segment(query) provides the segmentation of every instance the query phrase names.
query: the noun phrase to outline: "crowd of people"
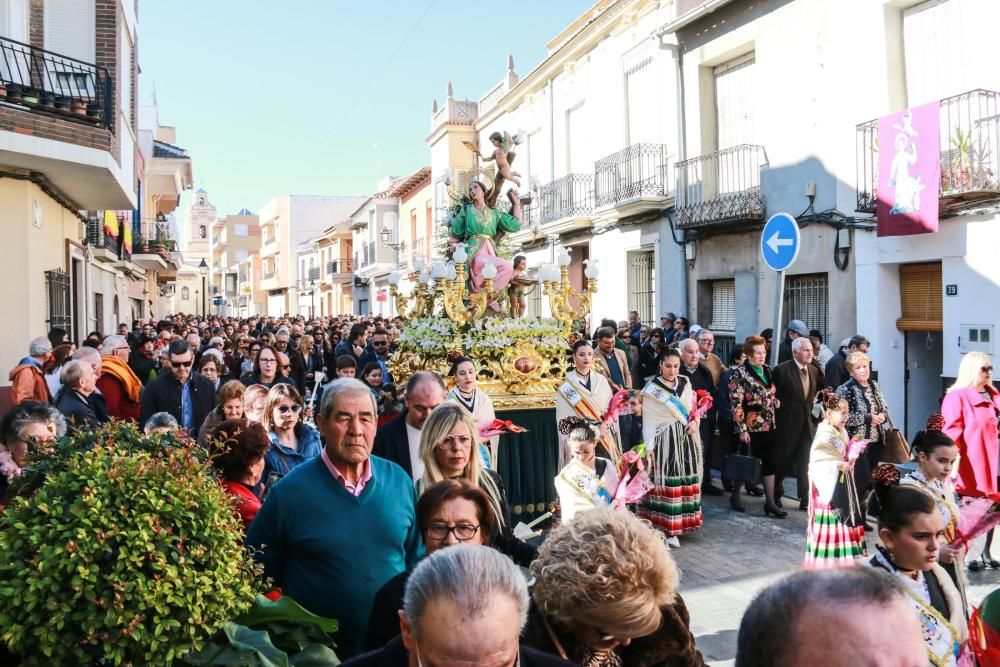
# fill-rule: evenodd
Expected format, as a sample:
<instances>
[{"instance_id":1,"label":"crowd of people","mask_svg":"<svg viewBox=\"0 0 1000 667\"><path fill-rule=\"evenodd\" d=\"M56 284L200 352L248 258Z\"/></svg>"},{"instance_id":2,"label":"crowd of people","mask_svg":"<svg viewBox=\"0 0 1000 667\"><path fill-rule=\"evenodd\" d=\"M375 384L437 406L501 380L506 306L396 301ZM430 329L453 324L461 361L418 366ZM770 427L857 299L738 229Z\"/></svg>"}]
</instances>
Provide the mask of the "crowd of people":
<instances>
[{"instance_id":1,"label":"crowd of people","mask_svg":"<svg viewBox=\"0 0 1000 667\"><path fill-rule=\"evenodd\" d=\"M871 372L867 338L854 335L833 352L799 320L789 321L778 349L778 365L770 368L771 331L748 337L722 360L714 352L714 333L667 312L658 327L643 326L634 311L626 321L603 320L592 335L578 331L568 343L566 377L556 392L555 429L560 454L554 481L562 518L539 545L515 534L503 478L498 472L499 439L482 428L496 417L490 396L477 387L477 360L462 356L451 363L451 382L427 370L394 378L389 363L405 323L399 317L174 318L120 326L115 334L90 333L77 347L61 329L29 342L28 354L10 373L14 406L0 426L0 494L28 462L32 445L116 419L134 422L148 433L177 430L212 452L211 464L244 524L245 540L277 594L288 595L314 613L338 619L337 652L350 665L451 664L491 657L499 664L702 665L669 547L702 525L701 497L728 493L732 511L747 512L743 493L762 497L766 517L785 518L784 477L796 476L795 503L810 517L804 565L811 570L776 584L756 598L740 629L740 665L805 664L806 656L832 664L870 664L834 656L836 646L795 639L834 619L863 624L853 607L900 622L899 641L914 640L912 664L952 664L965 640L964 553L948 547L956 533L959 497L997 493L997 421L1000 405L988 356L968 353L937 417L914 439L915 469L904 474L882 467L892 425L887 402ZM641 496L621 503L619 481L634 474L627 452L642 445L648 484ZM975 544L968 568L996 567L987 537ZM790 640L773 649L775 627L788 628ZM875 637L854 647L859 657L878 647ZM815 604L814 592L838 603L832 608ZM877 531L878 541L869 549L865 533ZM847 455L862 440L863 452Z\"/></svg>"}]
</instances>

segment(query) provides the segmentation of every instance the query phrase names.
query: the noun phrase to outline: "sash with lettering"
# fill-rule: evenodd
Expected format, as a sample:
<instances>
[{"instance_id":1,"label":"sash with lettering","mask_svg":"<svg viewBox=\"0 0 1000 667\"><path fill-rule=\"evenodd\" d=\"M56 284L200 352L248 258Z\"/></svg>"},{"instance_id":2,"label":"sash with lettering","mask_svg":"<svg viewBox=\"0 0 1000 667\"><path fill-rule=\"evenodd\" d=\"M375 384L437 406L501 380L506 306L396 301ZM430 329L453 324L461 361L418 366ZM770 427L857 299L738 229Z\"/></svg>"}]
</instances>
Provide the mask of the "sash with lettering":
<instances>
[{"instance_id":1,"label":"sash with lettering","mask_svg":"<svg viewBox=\"0 0 1000 667\"><path fill-rule=\"evenodd\" d=\"M589 421L597 423L602 422L604 415L604 411L596 406L589 397L587 391L568 373L566 380L558 389L558 394L572 409L578 416ZM604 436L598 438L598 442L603 445L613 462L621 460L621 449L618 441L617 424L610 424ZM568 452L561 451L560 467L566 465L569 459ZM592 383L599 377L601 381L608 382L601 375L591 372ZM562 450L568 449L563 445Z\"/></svg>"}]
</instances>

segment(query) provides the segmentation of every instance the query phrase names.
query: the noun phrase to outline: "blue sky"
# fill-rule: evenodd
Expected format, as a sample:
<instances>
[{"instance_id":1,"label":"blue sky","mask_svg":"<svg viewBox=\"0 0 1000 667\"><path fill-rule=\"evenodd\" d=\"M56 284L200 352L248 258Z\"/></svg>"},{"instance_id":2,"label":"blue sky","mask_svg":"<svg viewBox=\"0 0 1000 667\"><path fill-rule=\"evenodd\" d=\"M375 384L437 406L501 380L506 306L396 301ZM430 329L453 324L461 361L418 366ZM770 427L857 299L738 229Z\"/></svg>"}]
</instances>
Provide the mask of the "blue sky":
<instances>
[{"instance_id":1,"label":"blue sky","mask_svg":"<svg viewBox=\"0 0 1000 667\"><path fill-rule=\"evenodd\" d=\"M545 44L586 10L594 0L509 0L497 3L451 0L206 0L147 0L140 3L138 52L142 71L139 93L145 97L155 86L161 124L177 127L177 143L188 150L194 161L195 186L207 189L220 214L231 213L245 206L256 212L271 197L282 194L370 194L381 176L407 174L428 163L427 137L432 100L443 101L448 81L453 82L456 97L477 99L503 78L508 52L514 55L516 73L523 76L546 56Z\"/></svg>"}]
</instances>

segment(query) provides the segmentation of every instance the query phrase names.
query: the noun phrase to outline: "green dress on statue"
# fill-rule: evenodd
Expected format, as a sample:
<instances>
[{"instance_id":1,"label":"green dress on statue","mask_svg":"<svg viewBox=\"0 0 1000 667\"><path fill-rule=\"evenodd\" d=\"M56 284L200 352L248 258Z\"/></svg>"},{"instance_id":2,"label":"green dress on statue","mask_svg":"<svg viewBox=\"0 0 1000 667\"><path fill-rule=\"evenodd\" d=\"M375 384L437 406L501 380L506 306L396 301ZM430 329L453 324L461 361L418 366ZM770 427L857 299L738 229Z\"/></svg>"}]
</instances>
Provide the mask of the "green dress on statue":
<instances>
[{"instance_id":1,"label":"green dress on statue","mask_svg":"<svg viewBox=\"0 0 1000 667\"><path fill-rule=\"evenodd\" d=\"M497 271L493 289L496 293L505 288L513 276L512 262L498 257L493 240L499 232L509 233L518 231L521 227L520 219L494 208L487 208L482 214L471 205L464 205L451 222L451 235L459 241L467 243L469 256L468 260L471 292L475 293L481 290L485 281L482 275L483 267L494 257Z\"/></svg>"}]
</instances>

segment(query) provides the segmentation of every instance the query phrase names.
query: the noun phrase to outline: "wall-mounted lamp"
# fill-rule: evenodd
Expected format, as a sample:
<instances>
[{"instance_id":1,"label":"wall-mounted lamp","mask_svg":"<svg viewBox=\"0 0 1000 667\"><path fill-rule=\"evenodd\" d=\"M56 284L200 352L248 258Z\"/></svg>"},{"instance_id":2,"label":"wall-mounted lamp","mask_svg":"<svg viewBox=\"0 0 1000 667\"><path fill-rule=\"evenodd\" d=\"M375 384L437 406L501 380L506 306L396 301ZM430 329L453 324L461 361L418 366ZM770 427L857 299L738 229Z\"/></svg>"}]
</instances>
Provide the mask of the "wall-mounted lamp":
<instances>
[{"instance_id":1,"label":"wall-mounted lamp","mask_svg":"<svg viewBox=\"0 0 1000 667\"><path fill-rule=\"evenodd\" d=\"M843 227L836 230L834 261L838 269L842 271L847 269L852 246L851 231L848 227Z\"/></svg>"},{"instance_id":2,"label":"wall-mounted lamp","mask_svg":"<svg viewBox=\"0 0 1000 667\"><path fill-rule=\"evenodd\" d=\"M685 257L686 261L693 265L696 261L697 249L696 241L690 241L685 243L684 250L685 248Z\"/></svg>"}]
</instances>

